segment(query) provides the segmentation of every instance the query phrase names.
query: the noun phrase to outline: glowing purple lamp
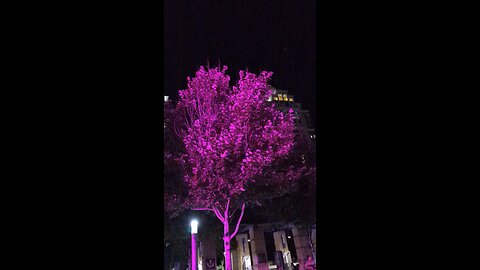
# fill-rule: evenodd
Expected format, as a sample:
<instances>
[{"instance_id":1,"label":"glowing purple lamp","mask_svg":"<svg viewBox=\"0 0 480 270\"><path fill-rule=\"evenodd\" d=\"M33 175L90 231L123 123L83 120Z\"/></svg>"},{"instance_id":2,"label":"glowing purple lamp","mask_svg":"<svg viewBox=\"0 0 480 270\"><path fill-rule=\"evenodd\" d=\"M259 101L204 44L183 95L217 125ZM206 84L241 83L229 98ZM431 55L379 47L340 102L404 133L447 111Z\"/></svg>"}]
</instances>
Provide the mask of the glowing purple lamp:
<instances>
[{"instance_id":1,"label":"glowing purple lamp","mask_svg":"<svg viewBox=\"0 0 480 270\"><path fill-rule=\"evenodd\" d=\"M192 247L191 262L191 269L193 270L197 270L197 260L196 239L196 235L198 232L198 221L196 220L192 220L190 226L191 224L191 234L192 238L191 243Z\"/></svg>"}]
</instances>

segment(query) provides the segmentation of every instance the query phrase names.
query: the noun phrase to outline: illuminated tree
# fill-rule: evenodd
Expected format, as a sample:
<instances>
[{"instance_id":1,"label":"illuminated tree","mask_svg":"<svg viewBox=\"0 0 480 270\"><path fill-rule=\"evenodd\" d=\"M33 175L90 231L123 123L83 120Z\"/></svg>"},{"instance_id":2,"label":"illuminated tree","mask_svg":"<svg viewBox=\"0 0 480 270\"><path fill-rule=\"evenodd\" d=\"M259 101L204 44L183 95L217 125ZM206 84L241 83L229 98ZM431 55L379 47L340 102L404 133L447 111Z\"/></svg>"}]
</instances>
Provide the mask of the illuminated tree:
<instances>
[{"instance_id":1,"label":"illuminated tree","mask_svg":"<svg viewBox=\"0 0 480 270\"><path fill-rule=\"evenodd\" d=\"M188 194L183 203L185 207L195 210L211 211L223 224L223 237L226 269L231 270L230 251L230 242L237 233L247 204L280 193L286 189L290 189L300 171L287 165L278 172L271 169L272 165L286 157L294 144L294 120L292 110L285 114L275 109L274 104L267 101L271 93L267 86L272 72L263 72L258 76L249 72L239 71L239 80L235 86L229 87L230 77L225 74L227 67L208 69L201 67L193 79L188 78L188 89L178 91L180 97L174 117L180 117L174 124L183 144L176 158L183 170L183 178L187 186ZM237 210L240 210L233 231L230 226Z\"/></svg>"}]
</instances>

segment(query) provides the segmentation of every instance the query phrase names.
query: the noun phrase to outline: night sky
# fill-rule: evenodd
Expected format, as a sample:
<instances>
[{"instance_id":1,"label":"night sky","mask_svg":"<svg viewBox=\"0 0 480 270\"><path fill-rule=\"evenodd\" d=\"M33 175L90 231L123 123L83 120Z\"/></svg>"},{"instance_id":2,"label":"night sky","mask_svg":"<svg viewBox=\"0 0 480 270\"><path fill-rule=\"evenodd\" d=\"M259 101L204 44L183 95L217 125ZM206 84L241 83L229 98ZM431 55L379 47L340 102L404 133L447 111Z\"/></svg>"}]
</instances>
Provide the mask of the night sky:
<instances>
[{"instance_id":1,"label":"night sky","mask_svg":"<svg viewBox=\"0 0 480 270\"><path fill-rule=\"evenodd\" d=\"M164 44L165 69L164 74L164 93L176 100L178 95L178 90L186 88L186 76L193 76L198 67L206 65L208 60L211 67L220 64L229 66L227 73L232 79L231 84L238 79L238 71L247 67L249 71L256 73L262 70L273 71L271 84L278 89L286 90L291 94L295 95L295 100L302 103L302 107L309 110L312 118L312 124L316 127L316 73L315 66L316 62L315 5L314 1L188 1L166 0L164 4L165 19Z\"/></svg>"}]
</instances>

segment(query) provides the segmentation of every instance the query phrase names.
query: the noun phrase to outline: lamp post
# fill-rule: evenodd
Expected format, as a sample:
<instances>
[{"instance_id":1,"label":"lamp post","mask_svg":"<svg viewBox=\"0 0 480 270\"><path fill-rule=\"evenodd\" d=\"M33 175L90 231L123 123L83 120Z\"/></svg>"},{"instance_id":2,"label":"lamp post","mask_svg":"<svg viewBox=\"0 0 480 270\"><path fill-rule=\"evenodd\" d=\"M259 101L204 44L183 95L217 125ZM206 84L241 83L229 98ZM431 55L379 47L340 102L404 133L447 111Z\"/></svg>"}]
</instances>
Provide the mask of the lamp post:
<instances>
[{"instance_id":1,"label":"lamp post","mask_svg":"<svg viewBox=\"0 0 480 270\"><path fill-rule=\"evenodd\" d=\"M192 249L191 258L191 270L197 270L197 255L196 240L196 236L198 232L198 221L196 220L192 220L191 223L191 247L192 245L191 251Z\"/></svg>"}]
</instances>

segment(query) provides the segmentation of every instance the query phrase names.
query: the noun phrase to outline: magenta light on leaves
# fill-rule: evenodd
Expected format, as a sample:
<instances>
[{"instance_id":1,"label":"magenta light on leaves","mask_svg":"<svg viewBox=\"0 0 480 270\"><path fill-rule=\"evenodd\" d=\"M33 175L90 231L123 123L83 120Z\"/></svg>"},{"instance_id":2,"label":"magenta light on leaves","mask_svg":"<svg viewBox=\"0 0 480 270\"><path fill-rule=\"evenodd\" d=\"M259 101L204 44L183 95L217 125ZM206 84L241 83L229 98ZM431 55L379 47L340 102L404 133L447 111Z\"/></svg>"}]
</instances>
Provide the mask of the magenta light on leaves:
<instances>
[{"instance_id":1,"label":"magenta light on leaves","mask_svg":"<svg viewBox=\"0 0 480 270\"><path fill-rule=\"evenodd\" d=\"M273 103L267 101L271 93L267 86L273 72L262 72L258 75L243 71L239 71L239 79L235 86L230 87L230 77L225 74L228 67L207 69L203 67L197 71L194 78L188 78L188 88L179 92L179 101L174 114L181 117L176 126L183 144L184 152L178 159L185 171L184 179L188 189L188 203L190 209L212 211L224 225L224 241L226 269L231 270L230 251L230 241L237 233L247 203L256 177L261 176L265 168L277 160L286 157L294 143L294 119L292 110L286 114L275 109ZM269 183L265 186L274 187L283 184L284 178L258 178ZM236 208L241 209L234 231L230 231L229 223L232 218Z\"/></svg>"}]
</instances>

